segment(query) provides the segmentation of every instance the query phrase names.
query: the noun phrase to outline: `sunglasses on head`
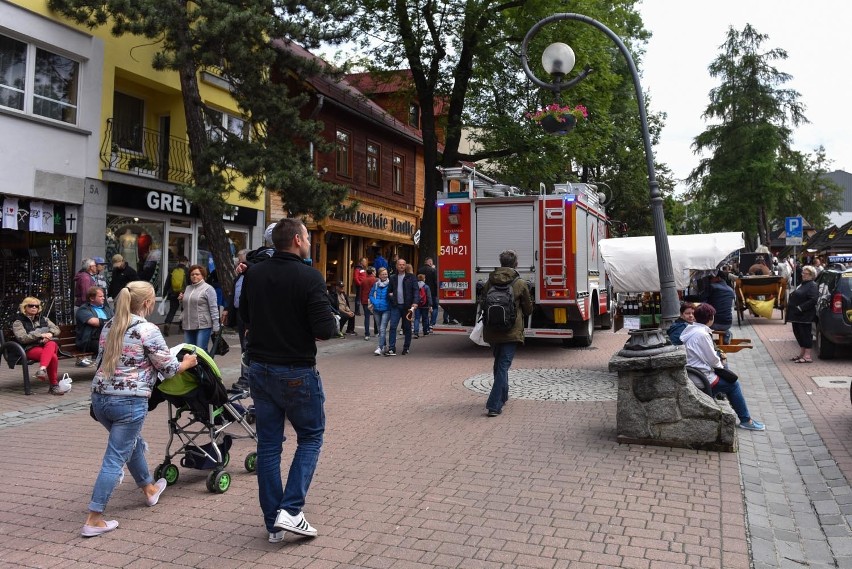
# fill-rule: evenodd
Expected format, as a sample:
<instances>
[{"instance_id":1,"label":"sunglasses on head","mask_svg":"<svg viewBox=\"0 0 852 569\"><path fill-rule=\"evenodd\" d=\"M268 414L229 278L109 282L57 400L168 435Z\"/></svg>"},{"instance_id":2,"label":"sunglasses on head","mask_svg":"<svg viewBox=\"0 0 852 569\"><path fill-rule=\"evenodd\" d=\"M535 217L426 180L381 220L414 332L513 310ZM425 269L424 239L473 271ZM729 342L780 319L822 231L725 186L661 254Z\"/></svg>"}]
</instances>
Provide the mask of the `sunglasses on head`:
<instances>
[{"instance_id":1,"label":"sunglasses on head","mask_svg":"<svg viewBox=\"0 0 852 569\"><path fill-rule=\"evenodd\" d=\"M40 304L27 304L26 307L31 308L40 308Z\"/></svg>"}]
</instances>

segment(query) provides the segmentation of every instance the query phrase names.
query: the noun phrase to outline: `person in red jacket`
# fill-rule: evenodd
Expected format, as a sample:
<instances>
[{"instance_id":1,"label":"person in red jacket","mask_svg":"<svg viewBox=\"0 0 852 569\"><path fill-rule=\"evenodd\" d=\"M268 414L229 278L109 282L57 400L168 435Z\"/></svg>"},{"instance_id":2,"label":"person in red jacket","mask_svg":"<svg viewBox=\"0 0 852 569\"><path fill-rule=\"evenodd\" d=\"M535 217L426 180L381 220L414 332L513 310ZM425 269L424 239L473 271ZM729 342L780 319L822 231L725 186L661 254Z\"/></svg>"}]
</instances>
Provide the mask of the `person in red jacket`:
<instances>
[{"instance_id":1,"label":"person in red jacket","mask_svg":"<svg viewBox=\"0 0 852 569\"><path fill-rule=\"evenodd\" d=\"M370 337L370 327L371 313L368 307L369 303L369 296L372 288L377 279L375 275L375 269L367 266L365 276L360 286L360 298L355 303L360 303L363 309L364 317L365 340L369 341ZM373 326L374 334L378 335L378 323L374 318Z\"/></svg>"},{"instance_id":2,"label":"person in red jacket","mask_svg":"<svg viewBox=\"0 0 852 569\"><path fill-rule=\"evenodd\" d=\"M360 303L362 284L366 274L367 262L367 258L362 258L355 266L353 270L354 295L355 299L355 315L360 316L361 301Z\"/></svg>"}]
</instances>

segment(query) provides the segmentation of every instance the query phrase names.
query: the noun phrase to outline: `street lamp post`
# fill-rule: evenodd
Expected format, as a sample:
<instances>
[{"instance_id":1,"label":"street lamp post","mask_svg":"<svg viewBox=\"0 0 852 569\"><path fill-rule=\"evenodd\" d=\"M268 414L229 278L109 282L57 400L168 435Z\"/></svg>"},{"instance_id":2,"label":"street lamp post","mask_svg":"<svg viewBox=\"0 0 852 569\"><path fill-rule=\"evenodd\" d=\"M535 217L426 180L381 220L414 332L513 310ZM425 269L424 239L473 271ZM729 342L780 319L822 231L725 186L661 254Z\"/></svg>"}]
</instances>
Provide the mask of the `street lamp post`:
<instances>
[{"instance_id":1,"label":"street lamp post","mask_svg":"<svg viewBox=\"0 0 852 569\"><path fill-rule=\"evenodd\" d=\"M558 96L561 92L574 86L584 79L592 70L589 66L570 81L562 81L573 68L575 60L574 51L564 43L552 43L542 54L542 64L547 72L555 78L555 83L547 83L537 78L529 68L527 50L531 40L543 26L557 21L570 20L588 24L603 32L615 43L626 60L632 76L639 110L649 183L650 200L657 257L661 299L661 327L665 330L679 316L679 302L675 285L664 217L662 196L656 179L653 154L644 97L641 87L638 73L632 56L623 42L615 33L602 23L584 15L573 13L558 13L545 18L536 23L527 33L522 44L521 65L528 78L539 87L550 90Z\"/></svg>"}]
</instances>

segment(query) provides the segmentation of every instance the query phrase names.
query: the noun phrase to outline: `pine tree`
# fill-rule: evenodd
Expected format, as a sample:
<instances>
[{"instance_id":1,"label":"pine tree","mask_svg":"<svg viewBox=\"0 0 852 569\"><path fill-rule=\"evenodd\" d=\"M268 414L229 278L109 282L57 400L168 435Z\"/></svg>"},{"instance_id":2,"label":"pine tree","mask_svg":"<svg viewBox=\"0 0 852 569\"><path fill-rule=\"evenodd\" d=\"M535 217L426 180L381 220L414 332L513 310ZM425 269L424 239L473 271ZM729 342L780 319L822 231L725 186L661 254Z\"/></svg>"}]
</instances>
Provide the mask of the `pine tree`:
<instances>
[{"instance_id":1,"label":"pine tree","mask_svg":"<svg viewBox=\"0 0 852 569\"><path fill-rule=\"evenodd\" d=\"M774 62L786 60L787 52L778 48L763 51L763 44L769 37L759 33L749 24L741 32L730 27L720 54L709 67L710 75L720 79L720 85L710 91L710 102L702 117L717 121L696 137L692 146L697 154L707 150L711 156L702 159L689 176L688 181L696 198L701 201L709 217L703 225L718 230L745 230L747 242L752 246L769 241L772 224L778 220L785 199L793 194L791 165L798 160L790 147L792 128L807 122L798 92L782 87L792 77L774 67Z\"/></svg>"}]
</instances>

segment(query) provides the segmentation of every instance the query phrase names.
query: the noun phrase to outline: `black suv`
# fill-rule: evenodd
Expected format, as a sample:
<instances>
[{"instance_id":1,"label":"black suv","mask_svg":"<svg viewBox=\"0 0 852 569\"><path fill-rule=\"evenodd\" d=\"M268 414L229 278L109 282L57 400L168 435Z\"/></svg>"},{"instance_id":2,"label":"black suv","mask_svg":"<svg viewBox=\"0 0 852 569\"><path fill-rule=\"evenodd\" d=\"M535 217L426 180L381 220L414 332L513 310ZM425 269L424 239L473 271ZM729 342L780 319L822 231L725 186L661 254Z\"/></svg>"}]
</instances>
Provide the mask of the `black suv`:
<instances>
[{"instance_id":1,"label":"black suv","mask_svg":"<svg viewBox=\"0 0 852 569\"><path fill-rule=\"evenodd\" d=\"M819 287L820 295L817 307L817 316L813 324L815 341L814 349L820 359L829 359L833 357L836 351L849 348L852 344L852 268L830 268L822 271L817 280Z\"/></svg>"}]
</instances>

